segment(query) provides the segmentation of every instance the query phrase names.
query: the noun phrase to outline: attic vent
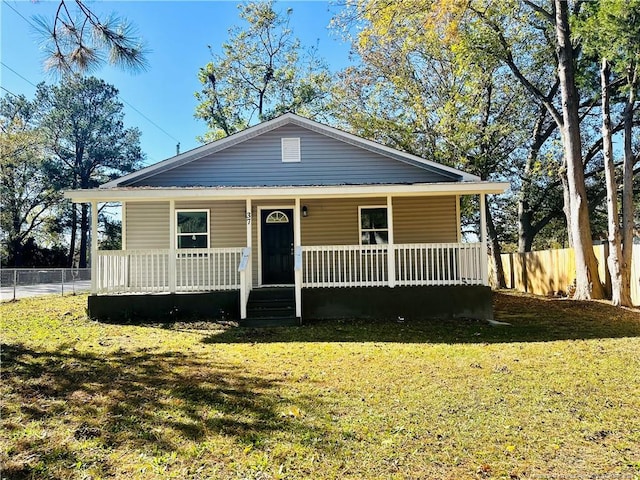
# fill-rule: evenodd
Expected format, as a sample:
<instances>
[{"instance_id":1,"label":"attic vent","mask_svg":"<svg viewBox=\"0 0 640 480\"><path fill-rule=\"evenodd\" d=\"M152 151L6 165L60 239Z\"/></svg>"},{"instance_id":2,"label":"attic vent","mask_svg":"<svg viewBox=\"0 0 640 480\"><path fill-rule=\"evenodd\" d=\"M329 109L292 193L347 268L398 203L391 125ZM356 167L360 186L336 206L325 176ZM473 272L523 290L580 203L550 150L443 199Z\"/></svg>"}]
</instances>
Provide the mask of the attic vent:
<instances>
[{"instance_id":1,"label":"attic vent","mask_svg":"<svg viewBox=\"0 0 640 480\"><path fill-rule=\"evenodd\" d=\"M282 162L301 162L300 153L300 138L282 138Z\"/></svg>"}]
</instances>

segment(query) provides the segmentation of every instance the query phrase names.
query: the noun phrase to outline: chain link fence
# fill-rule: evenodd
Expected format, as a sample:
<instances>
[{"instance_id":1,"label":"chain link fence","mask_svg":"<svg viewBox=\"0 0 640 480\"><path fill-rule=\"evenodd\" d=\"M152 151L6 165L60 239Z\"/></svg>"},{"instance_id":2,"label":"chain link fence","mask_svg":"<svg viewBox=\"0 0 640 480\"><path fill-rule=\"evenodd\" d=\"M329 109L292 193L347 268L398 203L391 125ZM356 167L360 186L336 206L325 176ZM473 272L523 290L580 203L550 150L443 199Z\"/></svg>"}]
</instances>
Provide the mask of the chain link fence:
<instances>
[{"instance_id":1,"label":"chain link fence","mask_svg":"<svg viewBox=\"0 0 640 480\"><path fill-rule=\"evenodd\" d=\"M20 298L45 294L58 293L62 295L90 290L91 268L37 268L33 269L13 268L1 268L0 273L0 287L2 300L14 300Z\"/></svg>"}]
</instances>

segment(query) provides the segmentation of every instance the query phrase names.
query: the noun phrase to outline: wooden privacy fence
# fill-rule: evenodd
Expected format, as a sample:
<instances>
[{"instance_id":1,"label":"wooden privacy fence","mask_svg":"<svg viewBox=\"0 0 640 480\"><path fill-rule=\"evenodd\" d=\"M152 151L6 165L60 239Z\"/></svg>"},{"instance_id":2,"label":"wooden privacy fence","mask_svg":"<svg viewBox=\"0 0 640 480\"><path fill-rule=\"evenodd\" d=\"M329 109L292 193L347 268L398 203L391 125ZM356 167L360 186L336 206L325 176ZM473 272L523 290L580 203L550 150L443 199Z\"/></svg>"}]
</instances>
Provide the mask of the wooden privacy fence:
<instances>
[{"instance_id":1,"label":"wooden privacy fence","mask_svg":"<svg viewBox=\"0 0 640 480\"><path fill-rule=\"evenodd\" d=\"M501 254L507 288L540 295L566 294L573 283L575 278L575 258L573 248L549 250L520 253ZM634 305L640 305L640 245L633 245L631 277L631 294ZM605 285L606 290L610 293L610 279L606 263L607 252L606 245L595 245L594 250L598 263L598 269L601 282ZM496 277L492 262L489 258L490 283L496 286Z\"/></svg>"}]
</instances>

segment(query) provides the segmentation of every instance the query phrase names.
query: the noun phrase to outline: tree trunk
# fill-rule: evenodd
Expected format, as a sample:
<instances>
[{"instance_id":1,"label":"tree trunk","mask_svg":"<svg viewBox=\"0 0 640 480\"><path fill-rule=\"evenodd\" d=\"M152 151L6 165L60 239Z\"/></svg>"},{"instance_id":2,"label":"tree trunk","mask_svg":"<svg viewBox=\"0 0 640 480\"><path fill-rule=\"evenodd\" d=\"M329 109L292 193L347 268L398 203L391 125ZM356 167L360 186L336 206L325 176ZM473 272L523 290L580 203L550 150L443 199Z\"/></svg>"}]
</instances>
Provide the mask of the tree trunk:
<instances>
[{"instance_id":1,"label":"tree trunk","mask_svg":"<svg viewBox=\"0 0 640 480\"><path fill-rule=\"evenodd\" d=\"M531 221L532 219L532 212L526 209L526 201L522 202L519 201L518 210L518 252L523 253L530 252L532 248L532 245L535 233L536 233Z\"/></svg>"},{"instance_id":2,"label":"tree trunk","mask_svg":"<svg viewBox=\"0 0 640 480\"><path fill-rule=\"evenodd\" d=\"M604 298L604 291L598 275L598 264L593 250L583 166L578 98L574 70L574 56L570 36L568 14L568 5L566 0L554 0L556 12L556 32L558 44L558 73L561 83L563 124L561 128L564 151L566 159L570 217L568 223L572 238L576 265L576 286L574 298L579 299Z\"/></svg>"},{"instance_id":3,"label":"tree trunk","mask_svg":"<svg viewBox=\"0 0 640 480\"><path fill-rule=\"evenodd\" d=\"M624 149L622 203L622 242L621 289L621 305L632 306L631 291L631 273L633 242L634 214L633 187L633 169L635 160L632 149L633 116L635 103L635 96L638 80L638 67L637 62L630 73L629 83L630 87L628 96L624 111Z\"/></svg>"},{"instance_id":4,"label":"tree trunk","mask_svg":"<svg viewBox=\"0 0 640 480\"><path fill-rule=\"evenodd\" d=\"M77 230L77 208L75 204L71 204L71 229L69 249L68 260L68 267L73 268L74 264Z\"/></svg>"},{"instance_id":5,"label":"tree trunk","mask_svg":"<svg viewBox=\"0 0 640 480\"><path fill-rule=\"evenodd\" d=\"M87 255L88 233L89 228L88 221L88 206L85 202L81 206L81 237L80 241L79 264L79 268L87 268Z\"/></svg>"},{"instance_id":6,"label":"tree trunk","mask_svg":"<svg viewBox=\"0 0 640 480\"><path fill-rule=\"evenodd\" d=\"M495 225L489 207L489 202L485 202L485 208L488 234L491 245L491 256L496 277L496 286L501 289L506 288L506 283L501 255L501 248L497 236Z\"/></svg>"},{"instance_id":7,"label":"tree trunk","mask_svg":"<svg viewBox=\"0 0 640 480\"><path fill-rule=\"evenodd\" d=\"M604 166L605 175L608 230L608 238L609 252L607 260L611 281L612 304L618 306L622 304L621 292L622 286L622 255L618 216L618 203L617 199L618 187L615 175L615 168L613 156L613 147L610 111L610 67L606 59L603 59L600 72L602 112L602 130Z\"/></svg>"},{"instance_id":8,"label":"tree trunk","mask_svg":"<svg viewBox=\"0 0 640 480\"><path fill-rule=\"evenodd\" d=\"M546 117L546 110L541 106L541 111L533 131L533 139L525 165L522 180L522 184L518 198L518 253L530 252L533 240L534 232L532 224L533 213L531 210L529 202L532 180L531 178L533 167L538 158L539 151L546 138L542 135L544 121Z\"/></svg>"}]
</instances>

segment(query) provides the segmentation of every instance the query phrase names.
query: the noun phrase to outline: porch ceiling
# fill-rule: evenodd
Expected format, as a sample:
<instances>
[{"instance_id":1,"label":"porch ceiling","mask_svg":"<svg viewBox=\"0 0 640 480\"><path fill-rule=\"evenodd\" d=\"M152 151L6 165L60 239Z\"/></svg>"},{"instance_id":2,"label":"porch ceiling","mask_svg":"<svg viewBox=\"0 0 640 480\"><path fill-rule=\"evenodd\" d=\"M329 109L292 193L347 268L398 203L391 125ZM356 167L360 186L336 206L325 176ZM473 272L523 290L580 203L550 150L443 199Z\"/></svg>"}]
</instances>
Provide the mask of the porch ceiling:
<instances>
[{"instance_id":1,"label":"porch ceiling","mask_svg":"<svg viewBox=\"0 0 640 480\"><path fill-rule=\"evenodd\" d=\"M219 199L224 200L288 198L333 198L385 196L418 196L496 194L504 193L509 186L509 182L447 182L443 183L358 185L269 187L222 187L214 188L192 187L149 187L72 190L64 192L64 196L75 203L98 202L146 201Z\"/></svg>"}]
</instances>

